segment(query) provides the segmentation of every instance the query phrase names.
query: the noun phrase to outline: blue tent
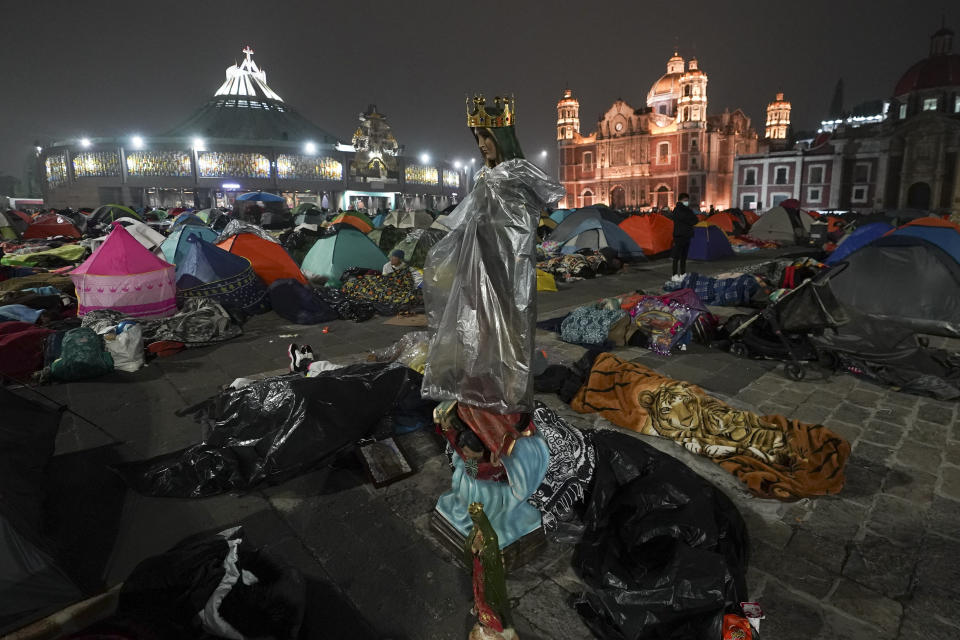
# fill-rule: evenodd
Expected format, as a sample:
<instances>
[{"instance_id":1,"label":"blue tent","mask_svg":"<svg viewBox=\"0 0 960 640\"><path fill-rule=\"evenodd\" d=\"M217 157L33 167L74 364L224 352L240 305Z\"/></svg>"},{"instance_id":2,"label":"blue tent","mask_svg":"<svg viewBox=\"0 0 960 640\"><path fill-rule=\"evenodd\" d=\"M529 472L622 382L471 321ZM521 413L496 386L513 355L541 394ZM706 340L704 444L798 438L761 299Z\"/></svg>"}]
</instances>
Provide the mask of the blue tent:
<instances>
[{"instance_id":1,"label":"blue tent","mask_svg":"<svg viewBox=\"0 0 960 640\"><path fill-rule=\"evenodd\" d=\"M283 197L273 194L265 192L248 192L235 197L237 201L243 201L262 202L266 203L271 202L286 202Z\"/></svg>"},{"instance_id":2,"label":"blue tent","mask_svg":"<svg viewBox=\"0 0 960 640\"><path fill-rule=\"evenodd\" d=\"M890 224L883 222L876 222L861 226L856 229L849 235L841 241L837 247L825 261L825 263L831 265L839 262L843 260L852 253L892 230L893 228Z\"/></svg>"},{"instance_id":3,"label":"blue tent","mask_svg":"<svg viewBox=\"0 0 960 640\"><path fill-rule=\"evenodd\" d=\"M570 215L574 213L574 210L564 209L559 209L549 214L551 219L558 224L560 223Z\"/></svg>"},{"instance_id":4,"label":"blue tent","mask_svg":"<svg viewBox=\"0 0 960 640\"><path fill-rule=\"evenodd\" d=\"M262 313L271 310L266 286L253 269L248 259L224 250L194 235L188 235L186 242L190 247L183 261L177 264L176 273L177 299L180 303L189 298L207 298L213 300L228 309L236 309L249 314Z\"/></svg>"},{"instance_id":5,"label":"blue tent","mask_svg":"<svg viewBox=\"0 0 960 640\"><path fill-rule=\"evenodd\" d=\"M187 225L178 226L161 244L161 250L165 260L171 264L177 265L185 258L191 245L185 240L192 235L196 236L208 242L213 242L218 237L218 233L207 226Z\"/></svg>"},{"instance_id":6,"label":"blue tent","mask_svg":"<svg viewBox=\"0 0 960 640\"><path fill-rule=\"evenodd\" d=\"M561 244L563 253L573 253L580 249L586 248L597 250L607 247L614 250L619 258L626 260L646 260L642 249L630 236L614 223L598 218L583 220L576 228L562 235L551 234L551 239Z\"/></svg>"},{"instance_id":7,"label":"blue tent","mask_svg":"<svg viewBox=\"0 0 960 640\"><path fill-rule=\"evenodd\" d=\"M381 212L374 216L371 221L372 221L374 228L379 228L383 226L384 220L388 214L388 212Z\"/></svg>"},{"instance_id":8,"label":"blue tent","mask_svg":"<svg viewBox=\"0 0 960 640\"><path fill-rule=\"evenodd\" d=\"M908 236L922 239L941 248L957 262L960 263L960 234L953 228L937 226L927 226L916 224L910 224L899 228L889 235L894 236Z\"/></svg>"},{"instance_id":9,"label":"blue tent","mask_svg":"<svg viewBox=\"0 0 960 640\"><path fill-rule=\"evenodd\" d=\"M735 255L731 245L724 231L717 226L699 222L694 228L694 234L691 241L688 255L688 259L706 261L715 260Z\"/></svg>"}]
</instances>

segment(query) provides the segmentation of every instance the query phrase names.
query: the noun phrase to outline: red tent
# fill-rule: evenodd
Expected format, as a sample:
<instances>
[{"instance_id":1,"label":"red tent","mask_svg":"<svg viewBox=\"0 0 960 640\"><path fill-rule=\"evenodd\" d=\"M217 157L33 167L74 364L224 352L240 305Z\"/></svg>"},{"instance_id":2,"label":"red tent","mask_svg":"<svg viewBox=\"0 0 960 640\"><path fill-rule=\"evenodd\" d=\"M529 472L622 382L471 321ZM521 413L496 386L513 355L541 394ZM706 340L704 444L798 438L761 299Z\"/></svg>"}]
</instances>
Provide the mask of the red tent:
<instances>
[{"instance_id":1,"label":"red tent","mask_svg":"<svg viewBox=\"0 0 960 640\"><path fill-rule=\"evenodd\" d=\"M743 213L745 218L750 226L751 226L759 219L759 215L753 210L744 210Z\"/></svg>"},{"instance_id":2,"label":"red tent","mask_svg":"<svg viewBox=\"0 0 960 640\"><path fill-rule=\"evenodd\" d=\"M661 214L649 214L628 217L618 226L633 239L641 248L645 255L658 255L670 250L673 240L673 222Z\"/></svg>"},{"instance_id":3,"label":"red tent","mask_svg":"<svg viewBox=\"0 0 960 640\"><path fill-rule=\"evenodd\" d=\"M716 213L710 216L705 222L719 227L729 234L734 234L734 220L732 214L724 212L719 213Z\"/></svg>"},{"instance_id":4,"label":"red tent","mask_svg":"<svg viewBox=\"0 0 960 640\"><path fill-rule=\"evenodd\" d=\"M23 233L23 239L44 238L49 238L57 236L61 236L79 239L82 235L69 218L56 214L52 214L48 213L40 216L28 226L27 230Z\"/></svg>"},{"instance_id":5,"label":"red tent","mask_svg":"<svg viewBox=\"0 0 960 640\"><path fill-rule=\"evenodd\" d=\"M30 224L33 222L33 218L29 215L21 211L17 210L12 210L11 212L25 222L25 223Z\"/></svg>"}]
</instances>

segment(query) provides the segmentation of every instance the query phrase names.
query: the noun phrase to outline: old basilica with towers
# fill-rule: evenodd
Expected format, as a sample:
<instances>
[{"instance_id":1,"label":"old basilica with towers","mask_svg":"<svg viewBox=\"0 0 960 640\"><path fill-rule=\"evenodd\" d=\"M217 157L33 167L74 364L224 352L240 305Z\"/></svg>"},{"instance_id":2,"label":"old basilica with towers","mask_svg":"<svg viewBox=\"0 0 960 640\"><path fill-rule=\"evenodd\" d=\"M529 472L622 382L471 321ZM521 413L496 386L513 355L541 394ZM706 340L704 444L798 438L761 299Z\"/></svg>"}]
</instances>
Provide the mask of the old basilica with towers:
<instances>
[{"instance_id":1,"label":"old basilica with towers","mask_svg":"<svg viewBox=\"0 0 960 640\"><path fill-rule=\"evenodd\" d=\"M568 194L561 206L574 208L602 202L614 208L673 207L679 192L690 193L692 203L705 210L712 206L718 209L731 207L734 159L737 155L757 153L758 135L741 109L708 115L707 76L694 57L686 61L676 52L668 61L666 72L649 90L644 107L635 107L618 98L600 117L594 131L588 134L581 132L579 104L571 89L567 88L557 105L557 137L561 180Z\"/></svg>"}]
</instances>

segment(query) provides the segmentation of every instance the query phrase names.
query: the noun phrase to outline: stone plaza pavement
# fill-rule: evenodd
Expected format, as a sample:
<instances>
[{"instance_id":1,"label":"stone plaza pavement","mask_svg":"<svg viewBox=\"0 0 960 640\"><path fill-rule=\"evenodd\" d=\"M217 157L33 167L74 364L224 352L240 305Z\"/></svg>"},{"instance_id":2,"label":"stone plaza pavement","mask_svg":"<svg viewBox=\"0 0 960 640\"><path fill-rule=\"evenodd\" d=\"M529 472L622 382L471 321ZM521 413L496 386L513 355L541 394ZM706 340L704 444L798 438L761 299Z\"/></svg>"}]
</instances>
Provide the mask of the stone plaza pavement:
<instances>
[{"instance_id":1,"label":"stone plaza pavement","mask_svg":"<svg viewBox=\"0 0 960 640\"><path fill-rule=\"evenodd\" d=\"M52 465L51 531L64 564L90 591L119 584L140 560L161 552L188 534L243 523L255 545L268 545L312 579L308 624L352 638L463 639L470 624L470 581L429 533L429 516L437 497L448 488L450 475L438 438L424 431L399 437L418 470L415 475L382 489L372 488L353 465L317 471L278 485L243 494L196 500L146 498L125 489L105 465L169 452L200 440L199 425L172 412L211 395L237 377L285 368L287 342L311 343L318 358L345 363L362 359L367 350L388 345L410 329L382 324L382 318L365 323L333 322L327 335L318 327L289 326L271 313L248 322L243 337L217 347L187 352L154 362L140 372L45 388L41 391L90 421L66 414ZM752 551L748 579L751 599L761 602L767 616L760 627L764 638L813 640L875 638L931 640L960 638L960 422L956 405L904 394L839 375L826 378L814 371L801 383L787 381L778 362L736 359L730 354L695 346L666 359L643 349L621 348L616 352L668 375L692 382L736 406L825 424L853 444L845 489L837 496L785 503L751 497L738 481L711 462L660 438L635 436L683 461L730 495L748 524ZM522 639L561 640L593 637L568 604L580 586L570 566L572 546L551 543L543 554L508 577ZM655 292L669 274L669 264L654 261L613 276L563 285L560 292L539 295L540 319L558 316L579 305L639 288ZM555 334L539 331L538 344L553 358L576 359L583 349L560 342ZM576 414L554 396L537 396L575 424L591 428L613 428L595 416ZM690 266L710 274L756 258Z\"/></svg>"}]
</instances>

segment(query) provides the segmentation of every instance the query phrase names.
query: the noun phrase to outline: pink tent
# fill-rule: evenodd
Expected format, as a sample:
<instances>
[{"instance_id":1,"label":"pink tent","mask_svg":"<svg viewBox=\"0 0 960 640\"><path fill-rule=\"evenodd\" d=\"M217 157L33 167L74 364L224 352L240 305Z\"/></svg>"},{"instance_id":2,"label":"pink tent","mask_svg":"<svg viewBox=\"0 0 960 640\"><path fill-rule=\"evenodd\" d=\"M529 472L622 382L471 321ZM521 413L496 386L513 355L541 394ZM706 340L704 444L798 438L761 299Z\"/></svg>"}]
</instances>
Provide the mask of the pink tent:
<instances>
[{"instance_id":1,"label":"pink tent","mask_svg":"<svg viewBox=\"0 0 960 640\"><path fill-rule=\"evenodd\" d=\"M133 318L158 318L170 316L176 313L175 267L154 255L139 242L120 224L116 224L104 243L85 261L70 273L78 296L78 316L99 309L113 309Z\"/></svg>"}]
</instances>

